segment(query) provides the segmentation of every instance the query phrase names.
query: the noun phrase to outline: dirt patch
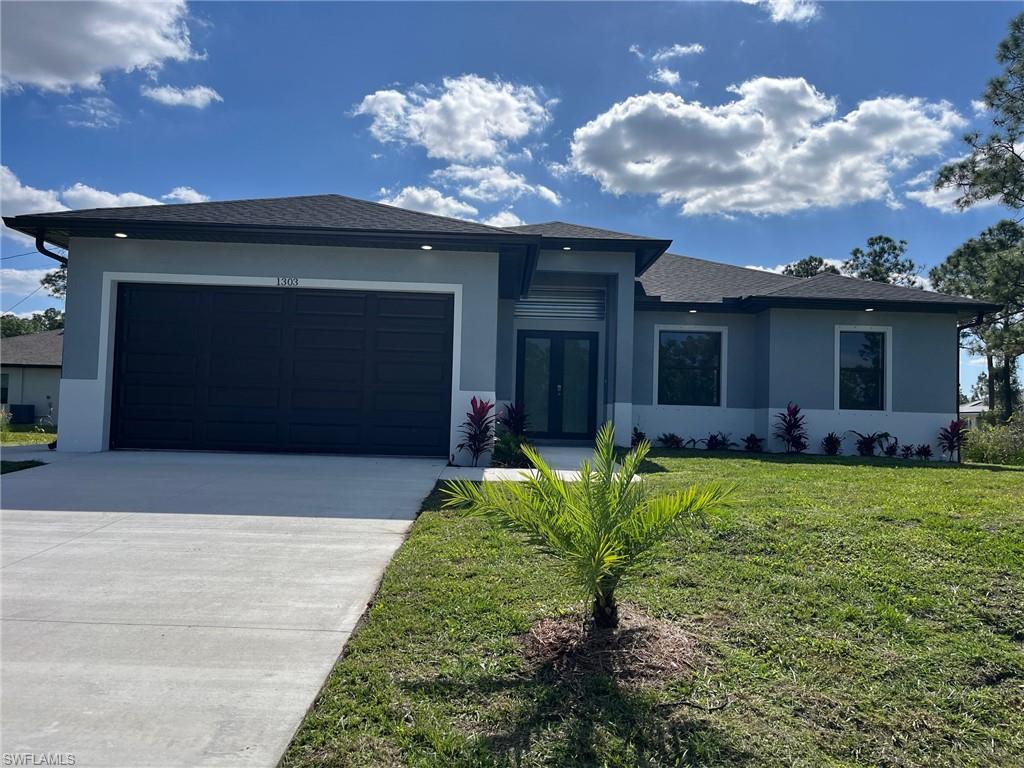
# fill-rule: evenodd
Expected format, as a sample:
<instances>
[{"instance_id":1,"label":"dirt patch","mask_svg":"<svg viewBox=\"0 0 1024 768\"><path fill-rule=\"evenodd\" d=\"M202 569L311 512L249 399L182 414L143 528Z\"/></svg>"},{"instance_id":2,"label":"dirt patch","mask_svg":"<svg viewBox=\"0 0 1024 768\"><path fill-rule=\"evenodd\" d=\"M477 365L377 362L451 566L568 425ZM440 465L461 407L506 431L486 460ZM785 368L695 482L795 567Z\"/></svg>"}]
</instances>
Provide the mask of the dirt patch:
<instances>
[{"instance_id":1,"label":"dirt patch","mask_svg":"<svg viewBox=\"0 0 1024 768\"><path fill-rule=\"evenodd\" d=\"M619 605L619 627L614 630L596 628L591 621L584 622L577 616L541 619L522 638L528 663L535 668L549 666L564 677L572 678L604 673L620 682L638 686L663 685L673 680L690 676L704 661L697 639L673 622L651 616L634 604L624 603Z\"/></svg>"}]
</instances>

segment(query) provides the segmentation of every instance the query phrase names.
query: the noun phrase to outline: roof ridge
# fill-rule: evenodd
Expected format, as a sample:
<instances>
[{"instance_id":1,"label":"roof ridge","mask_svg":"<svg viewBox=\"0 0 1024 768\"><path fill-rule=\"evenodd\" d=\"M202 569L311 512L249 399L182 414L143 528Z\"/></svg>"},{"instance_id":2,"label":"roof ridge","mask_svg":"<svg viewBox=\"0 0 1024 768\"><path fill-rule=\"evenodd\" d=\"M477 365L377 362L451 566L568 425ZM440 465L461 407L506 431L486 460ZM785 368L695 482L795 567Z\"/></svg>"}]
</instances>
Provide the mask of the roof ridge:
<instances>
[{"instance_id":1,"label":"roof ridge","mask_svg":"<svg viewBox=\"0 0 1024 768\"><path fill-rule=\"evenodd\" d=\"M519 235L523 234L505 228L501 228L470 220L430 213L378 201L373 201L335 193L331 193L323 196L351 200L360 203L367 204L392 210L399 210L411 214L431 219L438 219L463 223L470 223L479 226L485 227L496 232Z\"/></svg>"}]
</instances>

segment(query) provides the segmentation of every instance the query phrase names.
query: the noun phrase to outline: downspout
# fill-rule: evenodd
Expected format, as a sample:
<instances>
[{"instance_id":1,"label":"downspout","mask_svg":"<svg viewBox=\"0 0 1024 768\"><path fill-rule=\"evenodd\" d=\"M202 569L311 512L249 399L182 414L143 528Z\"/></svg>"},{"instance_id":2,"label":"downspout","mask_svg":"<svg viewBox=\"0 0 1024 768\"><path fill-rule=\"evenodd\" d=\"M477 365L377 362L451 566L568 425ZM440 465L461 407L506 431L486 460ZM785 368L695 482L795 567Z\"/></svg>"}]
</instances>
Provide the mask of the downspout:
<instances>
[{"instance_id":1,"label":"downspout","mask_svg":"<svg viewBox=\"0 0 1024 768\"><path fill-rule=\"evenodd\" d=\"M45 245L45 232L44 232L36 236L35 245L38 252L43 255L59 262L64 266L67 266L68 262L67 258L47 249Z\"/></svg>"}]
</instances>

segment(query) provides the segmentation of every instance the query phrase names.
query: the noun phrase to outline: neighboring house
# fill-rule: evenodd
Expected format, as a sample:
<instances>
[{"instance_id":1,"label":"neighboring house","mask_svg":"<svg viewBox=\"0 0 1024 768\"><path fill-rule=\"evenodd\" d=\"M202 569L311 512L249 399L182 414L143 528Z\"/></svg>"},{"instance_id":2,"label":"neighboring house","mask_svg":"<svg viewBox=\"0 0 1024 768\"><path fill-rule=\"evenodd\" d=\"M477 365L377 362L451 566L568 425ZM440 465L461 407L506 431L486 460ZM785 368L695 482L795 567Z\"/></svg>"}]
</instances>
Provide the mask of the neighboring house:
<instances>
[{"instance_id":1,"label":"neighboring house","mask_svg":"<svg viewBox=\"0 0 1024 768\"><path fill-rule=\"evenodd\" d=\"M671 241L557 222L501 229L335 195L304 197L91 210L6 217L8 227L70 249L62 403L61 450L143 448L381 453L449 456L459 462L459 430L471 397L524 402L535 437L556 440L589 439L604 420L615 420L617 441L626 446L635 425L653 438L665 431L696 438L713 431L771 436L773 415L792 401L804 407L813 451L826 432L889 430L903 442L930 443L957 412L958 321L995 308L981 301L825 274L806 280L665 253Z\"/></svg>"},{"instance_id":2,"label":"neighboring house","mask_svg":"<svg viewBox=\"0 0 1024 768\"><path fill-rule=\"evenodd\" d=\"M960 404L959 409L959 418L966 424L969 429L974 429L978 427L982 418L989 410L986 400L979 399L969 402Z\"/></svg>"},{"instance_id":3,"label":"neighboring house","mask_svg":"<svg viewBox=\"0 0 1024 768\"><path fill-rule=\"evenodd\" d=\"M63 345L63 330L47 331L3 338L0 342L0 402L3 408L15 416L14 422L36 422L49 416L55 425L57 421ZM32 405L32 415L26 418L18 418L20 409L11 406Z\"/></svg>"}]
</instances>

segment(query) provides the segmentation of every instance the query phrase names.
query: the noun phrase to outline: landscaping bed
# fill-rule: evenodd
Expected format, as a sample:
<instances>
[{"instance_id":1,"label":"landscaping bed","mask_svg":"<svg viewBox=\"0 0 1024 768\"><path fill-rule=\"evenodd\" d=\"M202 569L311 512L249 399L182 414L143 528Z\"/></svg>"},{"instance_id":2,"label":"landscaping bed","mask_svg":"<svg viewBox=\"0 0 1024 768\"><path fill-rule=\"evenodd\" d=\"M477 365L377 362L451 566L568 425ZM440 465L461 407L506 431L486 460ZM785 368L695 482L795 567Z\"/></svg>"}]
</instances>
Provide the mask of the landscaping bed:
<instances>
[{"instance_id":1,"label":"landscaping bed","mask_svg":"<svg viewBox=\"0 0 1024 768\"><path fill-rule=\"evenodd\" d=\"M1024 752L1024 479L1019 469L877 459L660 451L646 461L647 482L665 493L705 479L736 483L731 505L694 534L665 545L658 560L621 587L626 630L631 610L652 618L677 641L678 668L638 676L618 663L599 664L578 655L581 600L567 589L554 563L485 521L442 510L436 492L385 574L377 599L294 739L282 765L552 766L573 765L1009 765Z\"/></svg>"},{"instance_id":2,"label":"landscaping bed","mask_svg":"<svg viewBox=\"0 0 1024 768\"><path fill-rule=\"evenodd\" d=\"M56 430L51 427L42 427L32 424L24 424L12 425L8 424L0 433L0 444L10 446L41 444L47 444L57 439Z\"/></svg>"}]
</instances>

